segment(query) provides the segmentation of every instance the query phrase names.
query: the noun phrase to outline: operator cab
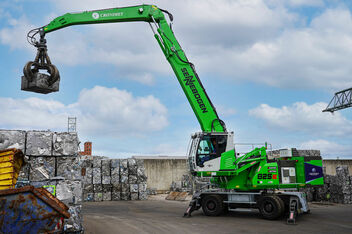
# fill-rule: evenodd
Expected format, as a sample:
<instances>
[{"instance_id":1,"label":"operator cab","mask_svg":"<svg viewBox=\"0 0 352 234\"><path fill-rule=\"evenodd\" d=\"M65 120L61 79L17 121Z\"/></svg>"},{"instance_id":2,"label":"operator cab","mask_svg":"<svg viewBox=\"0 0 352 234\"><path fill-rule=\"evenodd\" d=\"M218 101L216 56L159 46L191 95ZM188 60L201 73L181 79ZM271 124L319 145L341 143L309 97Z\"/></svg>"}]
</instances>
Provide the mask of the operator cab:
<instances>
[{"instance_id":1,"label":"operator cab","mask_svg":"<svg viewBox=\"0 0 352 234\"><path fill-rule=\"evenodd\" d=\"M220 168L221 154L229 150L234 149L233 138L233 132L216 132L206 133L200 132L192 135L189 150L188 156L189 164L191 172L200 171L218 171Z\"/></svg>"}]
</instances>

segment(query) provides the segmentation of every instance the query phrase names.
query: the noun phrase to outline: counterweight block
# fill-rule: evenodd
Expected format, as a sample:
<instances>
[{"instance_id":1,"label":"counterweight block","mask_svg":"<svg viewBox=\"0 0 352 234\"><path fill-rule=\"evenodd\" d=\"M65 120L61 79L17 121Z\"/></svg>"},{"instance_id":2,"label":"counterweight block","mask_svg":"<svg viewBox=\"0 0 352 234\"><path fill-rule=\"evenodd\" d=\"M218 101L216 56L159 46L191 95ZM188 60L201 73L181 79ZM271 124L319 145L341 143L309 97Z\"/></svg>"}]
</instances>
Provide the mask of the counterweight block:
<instances>
[{"instance_id":1,"label":"counterweight block","mask_svg":"<svg viewBox=\"0 0 352 234\"><path fill-rule=\"evenodd\" d=\"M57 79L54 83L50 85L51 77L50 75L45 74L37 72L32 74L34 75L29 77L27 76L22 76L21 85L21 90L39 93L46 94L59 91L59 85L60 79L58 76Z\"/></svg>"}]
</instances>

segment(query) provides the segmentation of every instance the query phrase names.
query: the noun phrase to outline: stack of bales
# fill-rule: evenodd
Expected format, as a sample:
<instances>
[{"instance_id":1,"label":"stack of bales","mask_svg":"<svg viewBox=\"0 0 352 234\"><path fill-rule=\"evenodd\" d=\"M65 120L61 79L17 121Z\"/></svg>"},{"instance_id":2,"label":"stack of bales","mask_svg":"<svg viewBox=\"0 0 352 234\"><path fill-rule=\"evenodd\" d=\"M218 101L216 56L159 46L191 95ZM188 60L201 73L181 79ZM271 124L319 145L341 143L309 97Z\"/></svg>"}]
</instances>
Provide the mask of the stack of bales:
<instances>
[{"instance_id":1,"label":"stack of bales","mask_svg":"<svg viewBox=\"0 0 352 234\"><path fill-rule=\"evenodd\" d=\"M26 185L31 185L37 187L45 187L55 196L69 206L70 219L65 220L65 230L70 231L79 232L83 230L82 225L81 207L82 195L82 189L80 161L78 155L78 138L76 133L59 133L47 131L30 131L0 130L0 149L15 148L21 149L26 156L25 158L26 164L21 170L16 186L19 187Z\"/></svg>"},{"instance_id":2,"label":"stack of bales","mask_svg":"<svg viewBox=\"0 0 352 234\"><path fill-rule=\"evenodd\" d=\"M83 177L83 195L84 201L94 201L98 202L101 201L134 200L143 200L147 199L147 190L145 170L143 160L137 160L133 158L125 159L103 159L98 157L94 157L93 160L84 160L82 163L82 171L86 171ZM88 175L87 171L93 173Z\"/></svg>"},{"instance_id":3,"label":"stack of bales","mask_svg":"<svg viewBox=\"0 0 352 234\"><path fill-rule=\"evenodd\" d=\"M352 183L351 185L352 178L349 174L348 167L346 166L340 166L336 168L336 176L330 175L324 175L324 185L316 187L309 187L302 190L302 191L306 192L308 201L326 201L336 203L348 204L352 204Z\"/></svg>"}]
</instances>

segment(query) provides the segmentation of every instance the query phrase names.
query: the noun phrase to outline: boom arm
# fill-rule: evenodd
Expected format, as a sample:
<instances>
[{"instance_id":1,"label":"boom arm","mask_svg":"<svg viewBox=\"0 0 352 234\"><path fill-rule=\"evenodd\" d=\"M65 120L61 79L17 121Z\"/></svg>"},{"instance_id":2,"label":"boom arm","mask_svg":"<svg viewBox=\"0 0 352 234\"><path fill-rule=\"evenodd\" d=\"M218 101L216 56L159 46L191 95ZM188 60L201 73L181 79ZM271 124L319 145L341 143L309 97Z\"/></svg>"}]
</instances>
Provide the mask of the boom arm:
<instances>
[{"instance_id":1,"label":"boom arm","mask_svg":"<svg viewBox=\"0 0 352 234\"><path fill-rule=\"evenodd\" d=\"M186 56L174 35L172 30L165 18L163 12L167 13L172 21L172 15L166 11L160 9L152 5L142 5L122 8L114 8L101 10L87 11L76 13L68 13L56 18L47 25L41 28L42 34L49 33L59 29L73 25L123 22L142 21L149 23L154 33L154 35L166 58L170 64L194 112L200 124L202 131L207 132L215 131L216 132L226 132L225 124L219 118L214 107L211 102L196 72L193 64L189 62Z\"/></svg>"}]
</instances>

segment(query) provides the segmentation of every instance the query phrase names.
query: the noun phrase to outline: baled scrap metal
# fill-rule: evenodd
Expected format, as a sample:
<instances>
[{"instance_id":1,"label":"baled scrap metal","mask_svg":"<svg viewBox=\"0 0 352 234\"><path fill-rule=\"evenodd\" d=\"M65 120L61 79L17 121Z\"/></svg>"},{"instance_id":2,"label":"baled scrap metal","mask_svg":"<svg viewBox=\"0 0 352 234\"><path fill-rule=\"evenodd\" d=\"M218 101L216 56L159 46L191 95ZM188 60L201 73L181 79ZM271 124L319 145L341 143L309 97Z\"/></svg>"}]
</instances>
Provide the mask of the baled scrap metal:
<instances>
[{"instance_id":1,"label":"baled scrap metal","mask_svg":"<svg viewBox=\"0 0 352 234\"><path fill-rule=\"evenodd\" d=\"M103 189L102 187L103 193L103 201L111 201L112 197L112 185L102 185Z\"/></svg>"},{"instance_id":2,"label":"baled scrap metal","mask_svg":"<svg viewBox=\"0 0 352 234\"><path fill-rule=\"evenodd\" d=\"M93 160L93 168L101 168L102 164L102 159L97 157L94 157Z\"/></svg>"},{"instance_id":3,"label":"baled scrap metal","mask_svg":"<svg viewBox=\"0 0 352 234\"><path fill-rule=\"evenodd\" d=\"M119 192L112 192L111 195L111 200L113 201L117 201L121 200L121 193Z\"/></svg>"},{"instance_id":4,"label":"baled scrap metal","mask_svg":"<svg viewBox=\"0 0 352 234\"><path fill-rule=\"evenodd\" d=\"M29 162L30 166L29 173L29 180L32 181L38 181L47 180L55 176L55 157L37 157L31 156Z\"/></svg>"},{"instance_id":5,"label":"baled scrap metal","mask_svg":"<svg viewBox=\"0 0 352 234\"><path fill-rule=\"evenodd\" d=\"M48 131L29 131L27 132L26 149L26 155L35 156L52 156L52 151L53 133Z\"/></svg>"},{"instance_id":6,"label":"baled scrap metal","mask_svg":"<svg viewBox=\"0 0 352 234\"><path fill-rule=\"evenodd\" d=\"M132 192L134 193L130 193L130 199L133 200L138 200L138 192Z\"/></svg>"},{"instance_id":7,"label":"baled scrap metal","mask_svg":"<svg viewBox=\"0 0 352 234\"><path fill-rule=\"evenodd\" d=\"M107 185L111 184L111 176L108 176L102 175L102 183L103 185Z\"/></svg>"},{"instance_id":8,"label":"baled scrap metal","mask_svg":"<svg viewBox=\"0 0 352 234\"><path fill-rule=\"evenodd\" d=\"M82 163L80 164L82 164L82 168L92 168L93 166L93 160L91 159L82 159Z\"/></svg>"},{"instance_id":9,"label":"baled scrap metal","mask_svg":"<svg viewBox=\"0 0 352 234\"><path fill-rule=\"evenodd\" d=\"M66 204L74 204L72 205L80 204L82 201L82 191L83 191L82 187L82 183L83 182L79 181L61 180L63 181L58 181L56 187L56 197L62 201Z\"/></svg>"},{"instance_id":10,"label":"baled scrap metal","mask_svg":"<svg viewBox=\"0 0 352 234\"><path fill-rule=\"evenodd\" d=\"M76 205L74 206L69 206L68 213L70 214L70 218L65 220L65 228L64 226L65 232L71 233L69 232L75 233L84 231L83 230L83 225L82 227L83 219L81 211L82 207L81 205Z\"/></svg>"},{"instance_id":11,"label":"baled scrap metal","mask_svg":"<svg viewBox=\"0 0 352 234\"><path fill-rule=\"evenodd\" d=\"M138 193L139 189L139 188L138 184L130 184L130 192L133 193Z\"/></svg>"},{"instance_id":12,"label":"baled scrap metal","mask_svg":"<svg viewBox=\"0 0 352 234\"><path fill-rule=\"evenodd\" d=\"M111 168L119 168L120 166L120 159L112 159L111 158L110 163Z\"/></svg>"},{"instance_id":13,"label":"baled scrap metal","mask_svg":"<svg viewBox=\"0 0 352 234\"><path fill-rule=\"evenodd\" d=\"M97 202L103 201L103 193L101 192L99 193L94 193L94 201Z\"/></svg>"},{"instance_id":14,"label":"baled scrap metal","mask_svg":"<svg viewBox=\"0 0 352 234\"><path fill-rule=\"evenodd\" d=\"M82 178L82 171L81 162L79 158L80 157L74 156L70 157L60 157L56 158L57 164L57 176L61 176L69 180L81 180Z\"/></svg>"},{"instance_id":15,"label":"baled scrap metal","mask_svg":"<svg viewBox=\"0 0 352 234\"><path fill-rule=\"evenodd\" d=\"M137 163L135 159L134 158L130 158L126 160L128 161L128 163L129 173L128 171L129 175L137 175Z\"/></svg>"},{"instance_id":16,"label":"baled scrap metal","mask_svg":"<svg viewBox=\"0 0 352 234\"><path fill-rule=\"evenodd\" d=\"M87 168L83 167L81 168L82 182L84 184L93 184L93 168L89 167Z\"/></svg>"},{"instance_id":17,"label":"baled scrap metal","mask_svg":"<svg viewBox=\"0 0 352 234\"><path fill-rule=\"evenodd\" d=\"M103 191L103 185L101 184L95 184L93 185L94 193L102 193Z\"/></svg>"},{"instance_id":18,"label":"baled scrap metal","mask_svg":"<svg viewBox=\"0 0 352 234\"><path fill-rule=\"evenodd\" d=\"M83 198L85 202L90 202L94 201L94 193L83 193Z\"/></svg>"},{"instance_id":19,"label":"baled scrap metal","mask_svg":"<svg viewBox=\"0 0 352 234\"><path fill-rule=\"evenodd\" d=\"M111 184L110 167L111 169L110 164L110 160L105 159L101 161L102 169L102 184L106 185Z\"/></svg>"},{"instance_id":20,"label":"baled scrap metal","mask_svg":"<svg viewBox=\"0 0 352 234\"><path fill-rule=\"evenodd\" d=\"M83 184L83 192L86 193L93 193L94 191L94 185L92 184Z\"/></svg>"},{"instance_id":21,"label":"baled scrap metal","mask_svg":"<svg viewBox=\"0 0 352 234\"><path fill-rule=\"evenodd\" d=\"M129 173L128 166L128 160L126 159L122 159L120 162L120 182L123 184L127 184L128 182L128 177Z\"/></svg>"},{"instance_id":22,"label":"baled scrap metal","mask_svg":"<svg viewBox=\"0 0 352 234\"><path fill-rule=\"evenodd\" d=\"M121 200L131 200L131 195L130 197L131 193L129 192L121 192Z\"/></svg>"},{"instance_id":23,"label":"baled scrap metal","mask_svg":"<svg viewBox=\"0 0 352 234\"><path fill-rule=\"evenodd\" d=\"M25 131L15 130L0 130L0 150L10 149L11 148L15 148L21 150L25 155L25 145L26 133Z\"/></svg>"},{"instance_id":24,"label":"baled scrap metal","mask_svg":"<svg viewBox=\"0 0 352 234\"><path fill-rule=\"evenodd\" d=\"M125 193L130 192L130 185L126 183L121 183L121 192L127 192Z\"/></svg>"},{"instance_id":25,"label":"baled scrap metal","mask_svg":"<svg viewBox=\"0 0 352 234\"><path fill-rule=\"evenodd\" d=\"M138 194L139 200L147 200L148 198L148 193L146 192L139 192Z\"/></svg>"},{"instance_id":26,"label":"baled scrap metal","mask_svg":"<svg viewBox=\"0 0 352 234\"><path fill-rule=\"evenodd\" d=\"M141 192L146 192L147 190L147 184L145 183L142 183L138 184L138 191Z\"/></svg>"},{"instance_id":27,"label":"baled scrap metal","mask_svg":"<svg viewBox=\"0 0 352 234\"><path fill-rule=\"evenodd\" d=\"M129 184L133 184L137 183L138 179L137 181L137 175L133 175L129 174L128 182Z\"/></svg>"},{"instance_id":28,"label":"baled scrap metal","mask_svg":"<svg viewBox=\"0 0 352 234\"><path fill-rule=\"evenodd\" d=\"M109 176L110 176L110 160L104 159L101 161L102 175Z\"/></svg>"},{"instance_id":29,"label":"baled scrap metal","mask_svg":"<svg viewBox=\"0 0 352 234\"><path fill-rule=\"evenodd\" d=\"M119 167L115 167L114 169L112 166L111 171L111 184L119 184L120 182L120 176Z\"/></svg>"},{"instance_id":30,"label":"baled scrap metal","mask_svg":"<svg viewBox=\"0 0 352 234\"><path fill-rule=\"evenodd\" d=\"M93 168L93 184L95 185L100 184L102 183L101 168Z\"/></svg>"},{"instance_id":31,"label":"baled scrap metal","mask_svg":"<svg viewBox=\"0 0 352 234\"><path fill-rule=\"evenodd\" d=\"M25 181L29 180L29 175L30 165L29 158L30 157L26 156L24 158L24 163L25 163L22 167L18 176L18 180L21 181Z\"/></svg>"},{"instance_id":32,"label":"baled scrap metal","mask_svg":"<svg viewBox=\"0 0 352 234\"><path fill-rule=\"evenodd\" d=\"M63 132L57 133L56 131L53 135L53 155L56 156L68 156L77 155L78 153L78 146L79 142L78 138L77 133L71 132Z\"/></svg>"}]
</instances>

